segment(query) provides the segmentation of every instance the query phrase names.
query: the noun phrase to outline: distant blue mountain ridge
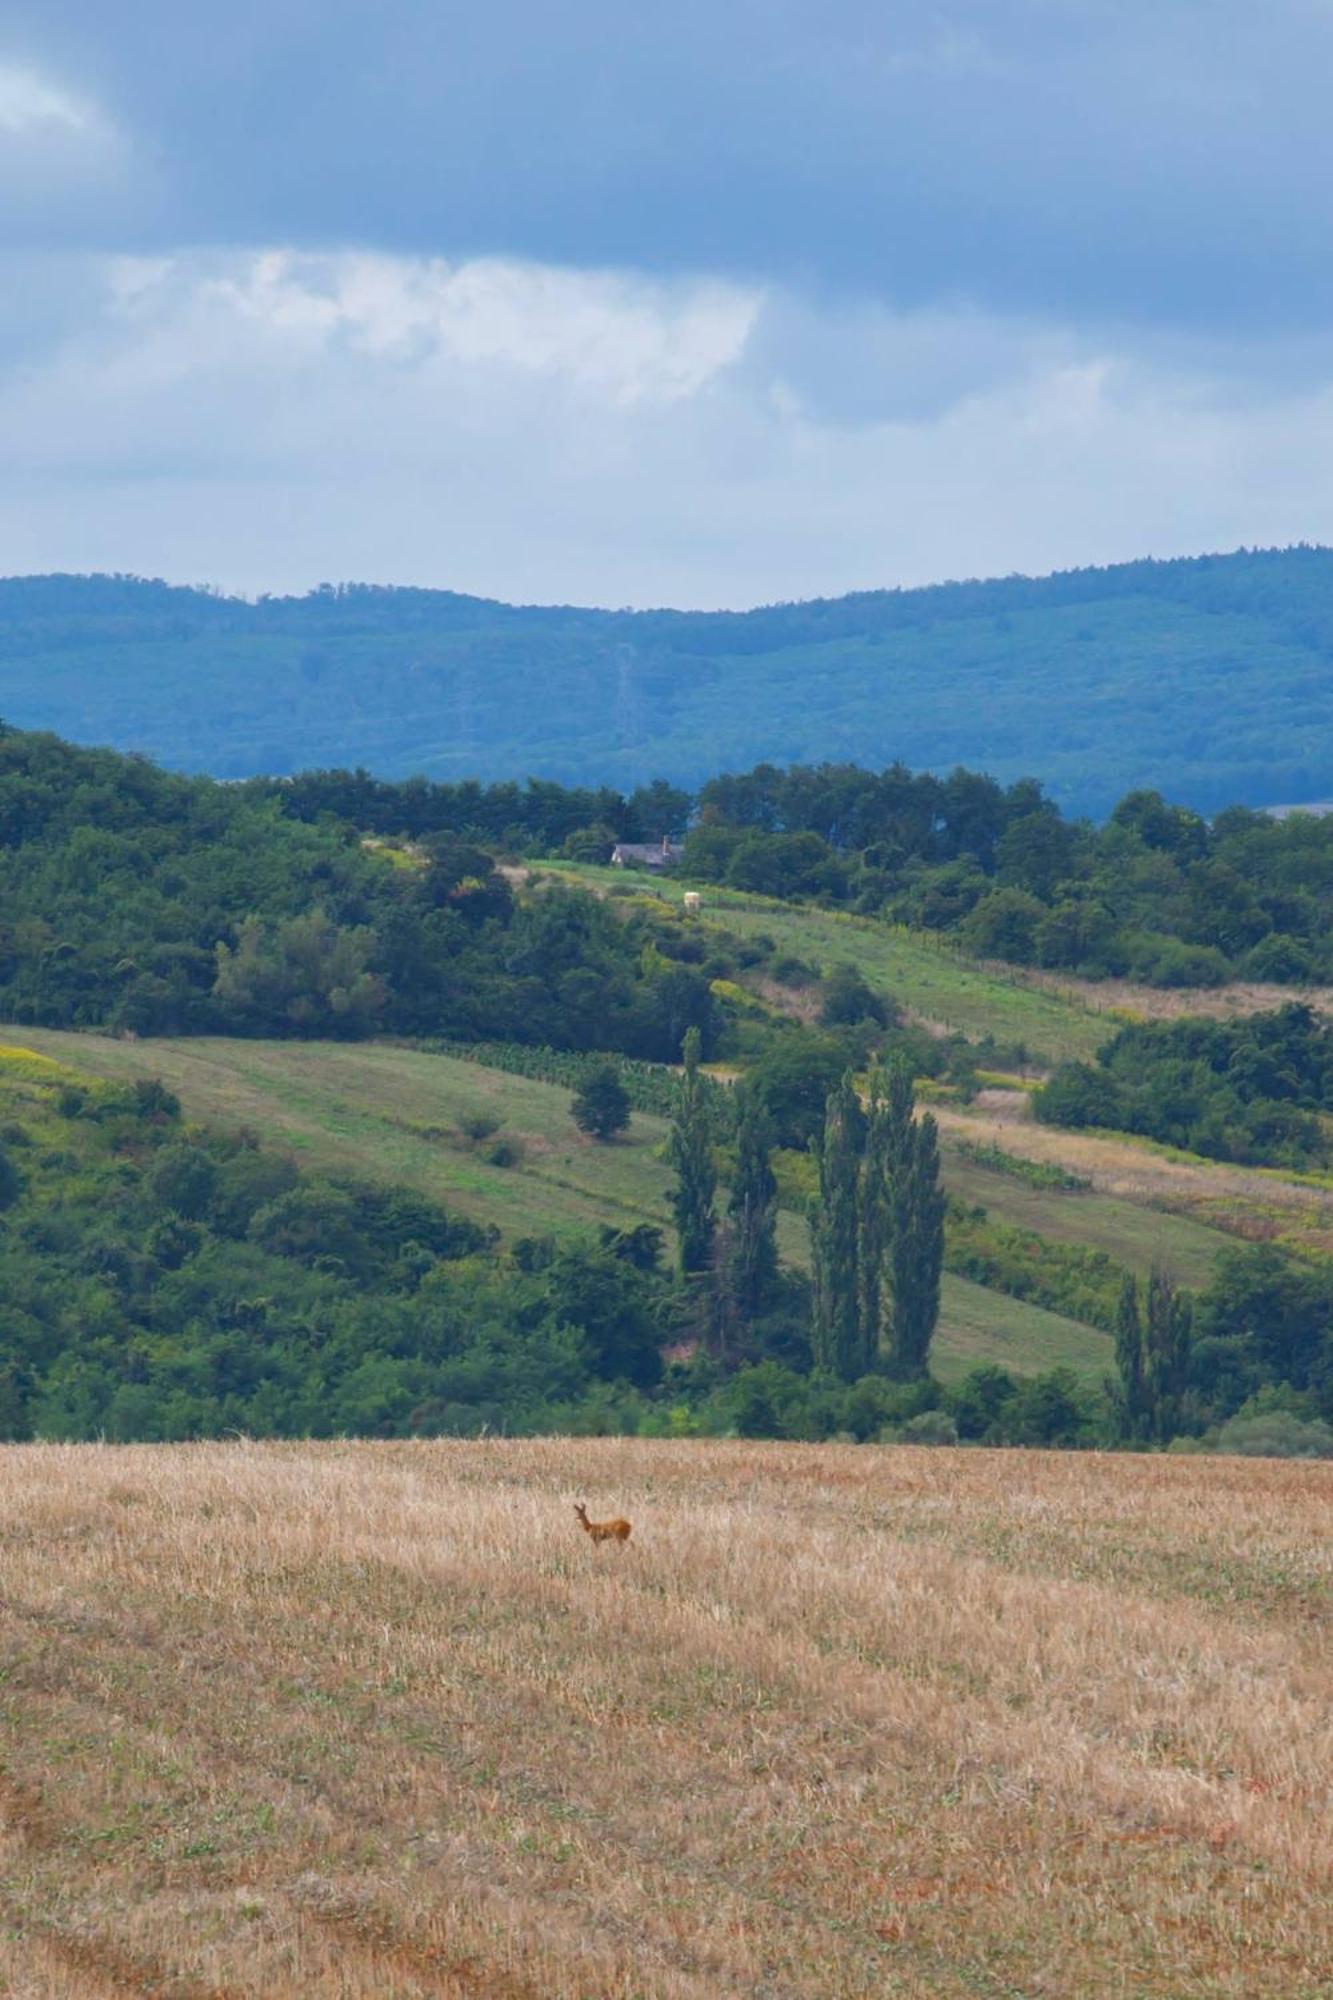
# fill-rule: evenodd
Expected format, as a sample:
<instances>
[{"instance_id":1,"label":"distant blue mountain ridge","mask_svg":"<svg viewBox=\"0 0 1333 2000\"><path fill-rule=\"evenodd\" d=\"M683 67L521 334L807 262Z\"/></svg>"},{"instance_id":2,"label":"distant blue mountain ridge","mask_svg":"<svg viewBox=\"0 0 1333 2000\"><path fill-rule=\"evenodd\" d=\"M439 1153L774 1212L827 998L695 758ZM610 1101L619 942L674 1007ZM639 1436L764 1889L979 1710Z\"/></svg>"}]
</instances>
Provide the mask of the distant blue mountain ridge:
<instances>
[{"instance_id":1,"label":"distant blue mountain ridge","mask_svg":"<svg viewBox=\"0 0 1333 2000\"><path fill-rule=\"evenodd\" d=\"M733 613L514 606L446 591L347 584L256 602L135 577L54 575L0 579L0 714L11 724L144 753L172 767L229 777L358 764L385 777L541 778L627 788L658 775L690 786L717 772L768 762L983 769L1003 781L1036 776L1067 812L1101 815L1130 788L1151 787L1207 813L1232 803L1287 805L1333 798L1333 548L1306 546L865 593Z\"/></svg>"}]
</instances>

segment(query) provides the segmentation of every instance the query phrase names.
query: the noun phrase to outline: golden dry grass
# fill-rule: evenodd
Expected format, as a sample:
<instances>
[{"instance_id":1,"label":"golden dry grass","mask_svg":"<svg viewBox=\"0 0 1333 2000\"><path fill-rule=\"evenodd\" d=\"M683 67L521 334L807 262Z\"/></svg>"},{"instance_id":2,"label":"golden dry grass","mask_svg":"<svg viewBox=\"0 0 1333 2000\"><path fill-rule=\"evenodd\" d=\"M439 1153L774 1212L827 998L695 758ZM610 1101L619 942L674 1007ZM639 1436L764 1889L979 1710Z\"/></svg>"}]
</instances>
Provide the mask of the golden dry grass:
<instances>
[{"instance_id":1,"label":"golden dry grass","mask_svg":"<svg viewBox=\"0 0 1333 2000\"><path fill-rule=\"evenodd\" d=\"M1139 1020L1166 1021L1190 1017L1228 1020L1275 1010L1296 1000L1324 1014L1333 1012L1333 987L1317 985L1298 986L1252 981L1234 981L1215 988L1159 988L1126 979L1088 979L1065 973L1026 968L1017 974L1024 984L1080 1007ZM997 962L982 961L989 972L1014 974L1014 969Z\"/></svg>"},{"instance_id":2,"label":"golden dry grass","mask_svg":"<svg viewBox=\"0 0 1333 2000\"><path fill-rule=\"evenodd\" d=\"M718 2000L718 1996L1317 1996L1333 1992L1333 1664L1329 1649L1331 1467L1237 1462L601 1440L387 1445L8 1448L0 1460L0 1992L35 2000L477 1996L482 2000ZM630 1547L594 1549L573 1519L573 1499L634 1519Z\"/></svg>"},{"instance_id":3,"label":"golden dry grass","mask_svg":"<svg viewBox=\"0 0 1333 2000\"><path fill-rule=\"evenodd\" d=\"M988 1088L966 1107L937 1103L930 1106L944 1135L1065 1169L1086 1179L1097 1192L1151 1209L1168 1211L1247 1240L1281 1240L1293 1248L1333 1253L1333 1189L1310 1176L1298 1180L1278 1170L1196 1159L1145 1139L1085 1129L1072 1130L1036 1123L1026 1091Z\"/></svg>"}]
</instances>

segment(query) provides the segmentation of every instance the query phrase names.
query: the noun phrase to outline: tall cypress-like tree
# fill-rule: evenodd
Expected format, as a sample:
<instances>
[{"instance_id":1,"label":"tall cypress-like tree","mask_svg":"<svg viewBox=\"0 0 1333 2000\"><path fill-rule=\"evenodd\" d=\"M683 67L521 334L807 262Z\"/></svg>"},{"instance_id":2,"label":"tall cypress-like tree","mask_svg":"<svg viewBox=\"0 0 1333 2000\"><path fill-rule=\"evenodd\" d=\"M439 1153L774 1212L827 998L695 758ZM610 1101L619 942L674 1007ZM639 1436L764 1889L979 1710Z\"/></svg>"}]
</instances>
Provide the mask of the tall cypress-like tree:
<instances>
[{"instance_id":1,"label":"tall cypress-like tree","mask_svg":"<svg viewBox=\"0 0 1333 2000\"><path fill-rule=\"evenodd\" d=\"M678 1238L680 1271L687 1277L706 1272L711 1262L716 1225L714 1204L716 1179L712 1156L710 1123L699 1071L700 1037L697 1028L689 1029L683 1044L684 1067L668 1149L669 1158L677 1176L672 1201Z\"/></svg>"},{"instance_id":2,"label":"tall cypress-like tree","mask_svg":"<svg viewBox=\"0 0 1333 2000\"><path fill-rule=\"evenodd\" d=\"M739 1314L748 1320L761 1312L772 1294L778 1267L776 1238L777 1184L771 1165L771 1135L762 1106L754 1093L741 1086L737 1089L737 1166L728 1204L730 1293Z\"/></svg>"},{"instance_id":3,"label":"tall cypress-like tree","mask_svg":"<svg viewBox=\"0 0 1333 2000\"><path fill-rule=\"evenodd\" d=\"M926 1372L930 1341L938 1318L945 1200L940 1183L937 1127L930 1114L916 1121L911 1074L904 1064L895 1064L887 1074L872 1072L867 1113L863 1115L849 1074L828 1100L823 1140L814 1146L820 1185L811 1216L814 1282L813 1345L817 1364L851 1381L871 1370L880 1358L886 1324L888 1368L901 1379L915 1379Z\"/></svg>"},{"instance_id":4,"label":"tall cypress-like tree","mask_svg":"<svg viewBox=\"0 0 1333 2000\"><path fill-rule=\"evenodd\" d=\"M1118 1377L1118 1401L1121 1433L1127 1442L1144 1441L1150 1430L1150 1399L1145 1373L1144 1339L1137 1281L1128 1274L1122 1284L1115 1323L1115 1352Z\"/></svg>"},{"instance_id":5,"label":"tall cypress-like tree","mask_svg":"<svg viewBox=\"0 0 1333 2000\"><path fill-rule=\"evenodd\" d=\"M883 1291L886 1257L891 1234L892 1146L897 1110L894 1098L895 1079L887 1080L877 1063L868 1080L864 1149L860 1173L858 1244L860 1311L860 1346L866 1370L873 1366L879 1355L883 1320Z\"/></svg>"},{"instance_id":6,"label":"tall cypress-like tree","mask_svg":"<svg viewBox=\"0 0 1333 2000\"><path fill-rule=\"evenodd\" d=\"M818 1193L811 1212L813 1295L812 1347L815 1365L849 1382L863 1372L862 1293L860 1270L860 1208L863 1117L849 1073L827 1099L823 1137L811 1143L818 1170Z\"/></svg>"},{"instance_id":7,"label":"tall cypress-like tree","mask_svg":"<svg viewBox=\"0 0 1333 2000\"><path fill-rule=\"evenodd\" d=\"M915 1380L927 1372L929 1348L938 1317L943 1253L945 1198L940 1181L937 1125L931 1113L907 1124L902 1164L891 1162L891 1234L889 1260L892 1279L889 1357L890 1370L898 1379Z\"/></svg>"},{"instance_id":8,"label":"tall cypress-like tree","mask_svg":"<svg viewBox=\"0 0 1333 2000\"><path fill-rule=\"evenodd\" d=\"M1154 1269L1148 1282L1145 1338L1144 1369L1150 1401L1152 1431L1159 1440L1169 1439L1179 1428L1182 1397L1187 1383L1192 1337L1192 1312L1190 1302L1160 1269Z\"/></svg>"}]
</instances>

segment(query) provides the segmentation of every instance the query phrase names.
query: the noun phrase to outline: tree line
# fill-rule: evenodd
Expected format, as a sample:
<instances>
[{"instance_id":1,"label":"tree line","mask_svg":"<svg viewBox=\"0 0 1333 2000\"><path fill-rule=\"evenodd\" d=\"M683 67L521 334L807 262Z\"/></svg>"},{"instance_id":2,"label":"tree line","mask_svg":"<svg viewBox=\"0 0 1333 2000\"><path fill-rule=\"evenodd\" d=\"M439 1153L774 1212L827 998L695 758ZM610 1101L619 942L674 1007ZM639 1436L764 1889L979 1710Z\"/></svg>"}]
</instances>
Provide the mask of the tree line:
<instances>
[{"instance_id":1,"label":"tree line","mask_svg":"<svg viewBox=\"0 0 1333 2000\"><path fill-rule=\"evenodd\" d=\"M763 764L746 773L718 774L692 793L659 780L628 795L531 782L526 786L379 781L362 772L317 772L253 789L303 820L331 816L386 833L416 837L443 832L540 856L605 862L615 842L686 832L684 873L693 880L786 899L819 901L950 935L978 956L1098 978L1128 977L1167 987L1206 987L1236 977L1292 984L1333 977L1333 816L1297 812L1282 818L1232 805L1208 820L1148 789L1126 793L1102 824L1067 818L1034 778L1006 784L961 767L945 777L895 764L877 772L846 764L780 767Z\"/></svg>"}]
</instances>

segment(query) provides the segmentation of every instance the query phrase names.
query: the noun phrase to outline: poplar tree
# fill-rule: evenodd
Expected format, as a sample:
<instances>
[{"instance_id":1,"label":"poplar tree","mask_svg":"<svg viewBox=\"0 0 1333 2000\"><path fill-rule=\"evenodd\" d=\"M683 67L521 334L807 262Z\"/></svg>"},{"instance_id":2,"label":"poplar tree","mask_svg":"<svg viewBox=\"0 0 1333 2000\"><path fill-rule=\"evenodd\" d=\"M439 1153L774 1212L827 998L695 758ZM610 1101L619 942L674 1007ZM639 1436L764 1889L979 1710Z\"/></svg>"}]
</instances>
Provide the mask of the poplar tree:
<instances>
[{"instance_id":1,"label":"poplar tree","mask_svg":"<svg viewBox=\"0 0 1333 2000\"><path fill-rule=\"evenodd\" d=\"M1192 1313L1190 1303L1159 1267L1153 1271L1148 1282L1144 1356L1144 1370L1150 1404L1152 1430L1157 1439L1167 1440L1179 1429L1181 1402L1187 1383L1192 1337Z\"/></svg>"},{"instance_id":2,"label":"poplar tree","mask_svg":"<svg viewBox=\"0 0 1333 2000\"><path fill-rule=\"evenodd\" d=\"M827 1099L823 1135L811 1144L818 1171L818 1193L811 1212L813 1296L812 1347L815 1366L850 1382L864 1372L861 1318L860 1225L861 1164L863 1119L849 1073Z\"/></svg>"},{"instance_id":3,"label":"poplar tree","mask_svg":"<svg viewBox=\"0 0 1333 2000\"><path fill-rule=\"evenodd\" d=\"M1148 1435L1150 1411L1148 1386L1145 1376L1144 1338L1137 1281L1128 1274L1123 1281L1117 1309L1115 1328L1115 1355L1118 1374L1118 1401L1122 1436L1128 1441L1141 1441Z\"/></svg>"},{"instance_id":4,"label":"poplar tree","mask_svg":"<svg viewBox=\"0 0 1333 2000\"><path fill-rule=\"evenodd\" d=\"M778 1269L776 1237L777 1183L771 1166L771 1134L761 1105L754 1092L742 1087L737 1090L737 1164L728 1206L729 1236L728 1250L729 1290L738 1313L747 1320L757 1315L771 1296Z\"/></svg>"},{"instance_id":5,"label":"poplar tree","mask_svg":"<svg viewBox=\"0 0 1333 2000\"><path fill-rule=\"evenodd\" d=\"M679 1087L676 1113L668 1143L668 1156L677 1176L672 1201L678 1238L680 1271L687 1277L707 1272L711 1261L716 1225L714 1204L716 1179L712 1156L710 1122L699 1069L700 1037L697 1028L691 1028L683 1039L684 1072Z\"/></svg>"},{"instance_id":6,"label":"poplar tree","mask_svg":"<svg viewBox=\"0 0 1333 2000\"><path fill-rule=\"evenodd\" d=\"M892 1167L893 1139L898 1110L894 1095L896 1078L887 1083L882 1069L876 1064L868 1080L864 1147L860 1173L858 1245L861 1334L860 1343L868 1369L879 1356L883 1313L883 1289L886 1257L891 1234Z\"/></svg>"},{"instance_id":7,"label":"poplar tree","mask_svg":"<svg viewBox=\"0 0 1333 2000\"><path fill-rule=\"evenodd\" d=\"M814 1288L813 1345L816 1365L853 1381L876 1366L886 1345L889 1372L908 1381L924 1374L939 1309L945 1199L940 1183L937 1127L930 1114L915 1120L911 1072L899 1062L887 1073L872 1071L864 1116L849 1074L828 1100L823 1139L814 1146L819 1175L818 1195L811 1212Z\"/></svg>"},{"instance_id":8,"label":"poplar tree","mask_svg":"<svg viewBox=\"0 0 1333 2000\"><path fill-rule=\"evenodd\" d=\"M931 1113L905 1125L900 1161L890 1160L891 1181L889 1265L891 1276L889 1371L901 1380L917 1379L927 1372L929 1348L938 1317L944 1241L945 1197L940 1182L937 1125Z\"/></svg>"}]
</instances>

